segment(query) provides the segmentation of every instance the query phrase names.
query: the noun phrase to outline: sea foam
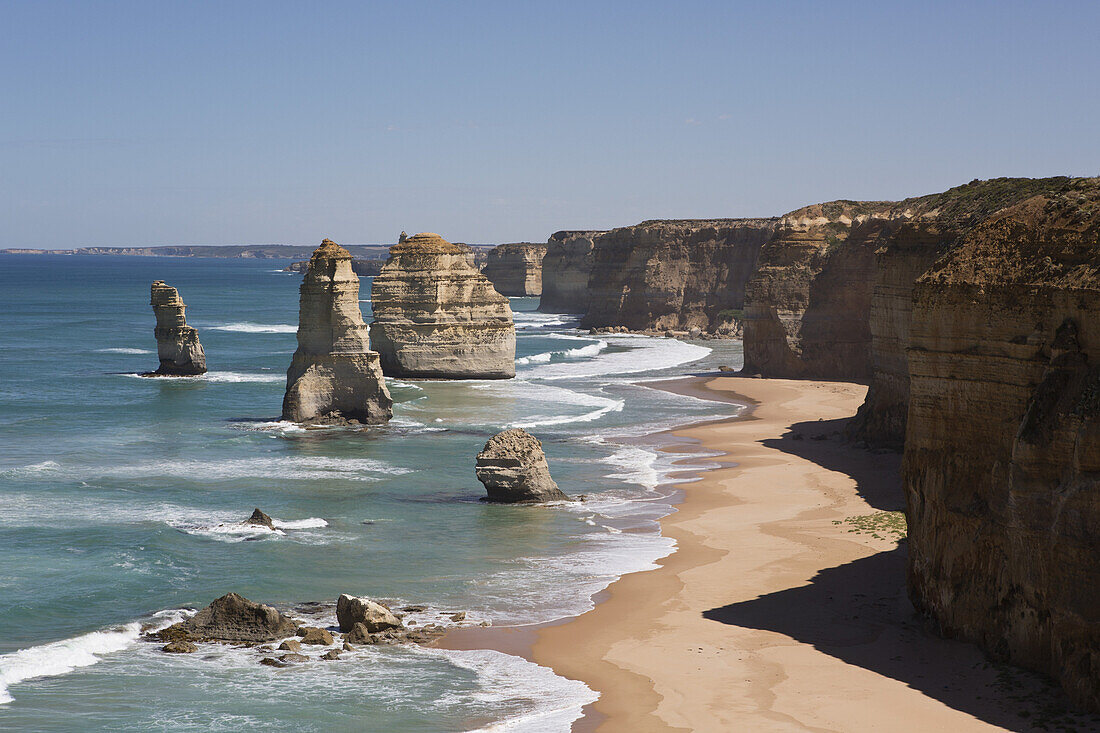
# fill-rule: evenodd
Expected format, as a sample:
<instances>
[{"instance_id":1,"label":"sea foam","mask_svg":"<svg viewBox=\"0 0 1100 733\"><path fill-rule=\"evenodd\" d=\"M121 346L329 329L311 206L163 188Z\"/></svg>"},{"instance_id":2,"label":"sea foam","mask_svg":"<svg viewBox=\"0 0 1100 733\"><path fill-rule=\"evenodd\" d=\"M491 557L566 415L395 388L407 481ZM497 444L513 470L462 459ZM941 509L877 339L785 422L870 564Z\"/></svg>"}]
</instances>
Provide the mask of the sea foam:
<instances>
[{"instance_id":1,"label":"sea foam","mask_svg":"<svg viewBox=\"0 0 1100 733\"><path fill-rule=\"evenodd\" d=\"M126 649L137 641L141 632L142 622L134 621L121 626L95 631L71 638L28 648L0 656L0 704L11 703L14 699L9 690L10 686L24 681L67 674L78 668L90 666L99 662L102 656ZM185 619L191 613L183 609L160 611L152 617L153 630L158 630Z\"/></svg>"},{"instance_id":2,"label":"sea foam","mask_svg":"<svg viewBox=\"0 0 1100 733\"><path fill-rule=\"evenodd\" d=\"M287 324L260 324L248 322L237 322L208 327L211 330L260 334L289 333L296 333L298 329L297 325Z\"/></svg>"}]
</instances>

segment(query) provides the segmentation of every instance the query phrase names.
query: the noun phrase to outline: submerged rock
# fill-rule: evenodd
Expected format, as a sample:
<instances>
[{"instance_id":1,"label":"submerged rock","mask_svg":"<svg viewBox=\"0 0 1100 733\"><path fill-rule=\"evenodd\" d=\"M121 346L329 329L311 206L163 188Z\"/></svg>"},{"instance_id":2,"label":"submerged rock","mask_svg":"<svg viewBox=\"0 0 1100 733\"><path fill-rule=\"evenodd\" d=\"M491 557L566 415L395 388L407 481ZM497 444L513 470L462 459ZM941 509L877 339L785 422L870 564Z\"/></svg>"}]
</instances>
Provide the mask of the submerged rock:
<instances>
[{"instance_id":1,"label":"submerged rock","mask_svg":"<svg viewBox=\"0 0 1100 733\"><path fill-rule=\"evenodd\" d=\"M383 377L378 354L369 348L368 331L359 307L359 279L351 269L351 254L327 238L314 252L300 288L300 320L297 334L298 346L287 374L287 385L282 414L283 419L298 422L345 424L351 422L371 424L389 421L392 415L392 401Z\"/></svg>"},{"instance_id":2,"label":"submerged rock","mask_svg":"<svg viewBox=\"0 0 1100 733\"><path fill-rule=\"evenodd\" d=\"M340 656L338 650L333 649L320 656L320 660L330 661L339 660Z\"/></svg>"},{"instance_id":3,"label":"submerged rock","mask_svg":"<svg viewBox=\"0 0 1100 733\"><path fill-rule=\"evenodd\" d=\"M552 479L541 443L538 439L520 428L503 431L492 437L478 455L475 472L478 479L486 488L488 501L513 503L559 501L569 500Z\"/></svg>"},{"instance_id":4,"label":"submerged rock","mask_svg":"<svg viewBox=\"0 0 1100 733\"><path fill-rule=\"evenodd\" d=\"M345 633L353 630L355 625L361 623L369 633L376 633L389 629L402 627L402 622L388 608L370 599L343 594L338 598L336 611L340 630Z\"/></svg>"},{"instance_id":5,"label":"submerged rock","mask_svg":"<svg viewBox=\"0 0 1100 733\"><path fill-rule=\"evenodd\" d=\"M207 371L204 351L199 340L196 329L187 325L185 315L186 307L176 288L167 285L158 279L151 284L151 303L156 319L155 334L160 365L153 374L163 376L191 376L203 374Z\"/></svg>"},{"instance_id":6,"label":"submerged rock","mask_svg":"<svg viewBox=\"0 0 1100 733\"><path fill-rule=\"evenodd\" d=\"M256 643L272 641L294 635L297 626L273 607L253 602L235 593L230 593L217 599L189 619L166 629L166 637L171 638L174 629L184 632L188 639L201 641L238 642Z\"/></svg>"},{"instance_id":7,"label":"submerged rock","mask_svg":"<svg viewBox=\"0 0 1100 733\"><path fill-rule=\"evenodd\" d=\"M345 648L349 646L349 642L354 644L367 645L375 643L374 639L364 623L356 622L352 627L344 636Z\"/></svg>"},{"instance_id":8,"label":"submerged rock","mask_svg":"<svg viewBox=\"0 0 1100 733\"><path fill-rule=\"evenodd\" d=\"M281 668L289 666L289 663L279 658L268 657L260 658L259 664L277 668Z\"/></svg>"},{"instance_id":9,"label":"submerged rock","mask_svg":"<svg viewBox=\"0 0 1100 733\"><path fill-rule=\"evenodd\" d=\"M396 377L455 378L510 378L515 376L515 332L509 300L497 292L487 278L471 265L468 251L462 246L448 242L436 234L424 233L405 238L390 249L390 257L372 284L372 305L374 316L370 329L371 342L380 354L384 373Z\"/></svg>"},{"instance_id":10,"label":"submerged rock","mask_svg":"<svg viewBox=\"0 0 1100 733\"><path fill-rule=\"evenodd\" d=\"M301 644L310 645L319 645L328 646L334 644L334 639L331 633L324 629L316 627L304 627L304 634L301 634Z\"/></svg>"},{"instance_id":11,"label":"submerged rock","mask_svg":"<svg viewBox=\"0 0 1100 733\"><path fill-rule=\"evenodd\" d=\"M183 640L171 642L162 647L161 651L168 653L192 653L197 651L197 646L190 642Z\"/></svg>"}]
</instances>

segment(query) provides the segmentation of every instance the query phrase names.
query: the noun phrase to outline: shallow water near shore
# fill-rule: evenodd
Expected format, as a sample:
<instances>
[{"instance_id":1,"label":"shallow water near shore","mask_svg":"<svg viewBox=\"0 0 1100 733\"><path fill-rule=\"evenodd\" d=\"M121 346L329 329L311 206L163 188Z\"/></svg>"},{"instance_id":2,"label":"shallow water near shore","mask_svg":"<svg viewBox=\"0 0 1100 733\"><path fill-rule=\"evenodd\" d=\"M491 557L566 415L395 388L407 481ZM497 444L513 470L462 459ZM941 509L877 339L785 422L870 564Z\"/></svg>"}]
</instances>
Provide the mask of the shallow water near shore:
<instances>
[{"instance_id":1,"label":"shallow water near shore","mask_svg":"<svg viewBox=\"0 0 1100 733\"><path fill-rule=\"evenodd\" d=\"M390 381L396 411L391 425L367 430L307 430L278 420L287 366L295 346L299 275L278 272L282 261L0 255L0 576L0 728L35 730L278 730L389 729L407 731L469 730L498 725L517 730L564 730L594 693L523 660L494 652L387 647L279 670L258 666L258 652L205 645L195 655L168 655L137 639L140 622L162 622L178 609L197 608L230 590L287 609L312 601L332 602L342 591L428 607L427 616L466 610L469 623L520 624L547 621L586 610L592 595L623 573L644 569L673 549L655 521L671 509L664 484L674 458L627 439L669 427L734 414L737 407L640 387L638 381L741 365L739 342L694 343L634 336L589 336L568 316L535 313L537 298L512 299L518 330L518 378L505 381ZM479 502L484 493L473 474L474 457L490 434L517 425L542 438L554 477L567 494L586 494L588 501L556 507L500 507ZM158 278L178 288L207 353L209 374L191 379L143 379L134 375L157 367L148 284ZM236 528L255 506L277 518L277 531ZM363 278L360 299L369 320L369 278Z\"/></svg>"}]
</instances>

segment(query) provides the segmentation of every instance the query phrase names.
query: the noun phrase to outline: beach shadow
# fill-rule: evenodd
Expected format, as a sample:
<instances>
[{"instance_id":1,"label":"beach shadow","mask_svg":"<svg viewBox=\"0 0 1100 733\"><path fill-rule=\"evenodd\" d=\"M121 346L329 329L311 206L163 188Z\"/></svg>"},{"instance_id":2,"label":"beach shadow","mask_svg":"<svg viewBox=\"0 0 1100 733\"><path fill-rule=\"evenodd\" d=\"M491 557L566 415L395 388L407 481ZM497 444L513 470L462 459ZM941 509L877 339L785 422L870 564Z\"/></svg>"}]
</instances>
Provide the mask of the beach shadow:
<instances>
[{"instance_id":1,"label":"beach shadow","mask_svg":"<svg viewBox=\"0 0 1100 733\"><path fill-rule=\"evenodd\" d=\"M858 495L875 509L882 511L904 511L905 505L900 478L901 453L891 451L873 451L853 447L844 440L844 432L851 418L809 421L792 424L781 438L762 440L764 446L802 458L830 470L846 474L855 480Z\"/></svg>"},{"instance_id":2,"label":"beach shadow","mask_svg":"<svg viewBox=\"0 0 1100 733\"><path fill-rule=\"evenodd\" d=\"M1061 689L1045 676L991 662L977 646L940 637L912 608L905 590L908 545L904 540L894 549L821 570L808 584L705 611L703 617L720 623L782 634L846 662L894 679L954 709L1012 731L1064 730L1069 731L1100 731L1100 717L1075 712ZM794 423L781 438L763 440L762 444L854 478L859 495L878 511L893 511L905 509L900 477L900 453L855 448L842 439L850 418Z\"/></svg>"},{"instance_id":3,"label":"beach shadow","mask_svg":"<svg viewBox=\"0 0 1100 733\"><path fill-rule=\"evenodd\" d=\"M1053 730L1100 730L1100 717L1074 712L1063 692L1044 676L989 661L977 646L936 636L915 613L904 592L907 549L904 542L895 549L822 570L806 585L772 593L755 599L708 610L702 616L716 622L783 634L836 658L899 681L952 708L1012 731Z\"/></svg>"}]
</instances>

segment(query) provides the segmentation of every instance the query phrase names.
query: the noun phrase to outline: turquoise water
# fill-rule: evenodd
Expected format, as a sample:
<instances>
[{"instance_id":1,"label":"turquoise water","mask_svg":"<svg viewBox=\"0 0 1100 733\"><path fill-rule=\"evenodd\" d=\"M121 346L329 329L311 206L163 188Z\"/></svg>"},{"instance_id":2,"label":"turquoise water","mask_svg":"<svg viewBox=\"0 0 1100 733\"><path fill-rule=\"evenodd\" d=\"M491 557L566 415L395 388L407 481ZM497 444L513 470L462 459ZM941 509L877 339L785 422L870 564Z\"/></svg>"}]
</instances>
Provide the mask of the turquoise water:
<instances>
[{"instance_id":1,"label":"turquoise water","mask_svg":"<svg viewBox=\"0 0 1100 733\"><path fill-rule=\"evenodd\" d=\"M538 299L512 299L518 330L517 379L504 382L390 382L396 417L389 426L364 431L303 429L277 420L296 333L299 275L281 273L282 261L0 255L0 728L24 730L389 730L564 729L594 695L588 688L520 659L489 651L454 652L407 647L373 648L284 670L260 667L257 652L210 645L191 656L166 655L137 638L140 623L165 623L231 590L286 609L351 593L428 606L419 623L468 610L468 623L521 624L550 620L586 610L592 594L623 573L646 568L673 549L654 521L669 511L668 460L638 436L672 425L731 413L733 406L680 397L633 383L740 363L739 343L691 343L638 337L594 337L575 329L571 318L534 313ZM473 472L474 457L489 436L506 426L524 426L543 440L554 477L568 494L586 494L586 502L557 507L486 506ZM178 287L205 348L210 372L201 378L143 379L134 374L157 367L148 288L154 278ZM279 533L235 528L257 506L283 523ZM361 305L369 320L369 279L362 280Z\"/></svg>"}]
</instances>

